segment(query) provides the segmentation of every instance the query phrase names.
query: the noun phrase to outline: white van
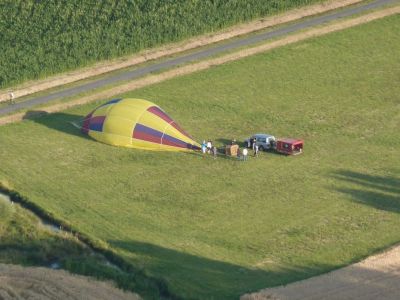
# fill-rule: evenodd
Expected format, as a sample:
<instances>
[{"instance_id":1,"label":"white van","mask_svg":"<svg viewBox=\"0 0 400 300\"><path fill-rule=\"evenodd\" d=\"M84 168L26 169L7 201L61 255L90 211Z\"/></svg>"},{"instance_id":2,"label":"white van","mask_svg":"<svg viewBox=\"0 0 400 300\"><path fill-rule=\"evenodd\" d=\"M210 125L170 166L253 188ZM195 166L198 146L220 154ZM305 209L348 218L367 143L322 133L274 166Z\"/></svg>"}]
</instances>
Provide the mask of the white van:
<instances>
[{"instance_id":1,"label":"white van","mask_svg":"<svg viewBox=\"0 0 400 300\"><path fill-rule=\"evenodd\" d=\"M253 140L256 139L256 143L259 147L259 150L262 151L266 150L275 149L276 145L276 138L272 135L259 133L254 135L250 137L244 141L245 145L249 148L252 148L253 144Z\"/></svg>"}]
</instances>

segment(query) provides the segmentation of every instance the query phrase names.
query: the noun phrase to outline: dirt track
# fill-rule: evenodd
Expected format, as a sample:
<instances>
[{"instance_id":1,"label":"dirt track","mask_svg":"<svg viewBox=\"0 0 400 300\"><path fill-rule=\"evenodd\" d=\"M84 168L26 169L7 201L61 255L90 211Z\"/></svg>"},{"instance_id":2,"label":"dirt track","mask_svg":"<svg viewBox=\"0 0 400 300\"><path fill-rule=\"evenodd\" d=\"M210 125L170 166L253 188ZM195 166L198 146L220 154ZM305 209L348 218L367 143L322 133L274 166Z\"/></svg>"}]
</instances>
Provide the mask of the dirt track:
<instances>
[{"instance_id":1,"label":"dirt track","mask_svg":"<svg viewBox=\"0 0 400 300\"><path fill-rule=\"evenodd\" d=\"M361 2L363 0L329 0L320 4L312 5L307 7L296 9L290 11L279 15L261 19L248 23L234 26L215 34L208 34L190 39L184 42L171 44L159 48L148 50L132 56L124 57L111 61L101 62L93 66L59 75L53 76L43 80L31 81L13 88L15 97L21 97L58 86L63 85L120 69L133 66L148 61L200 47L232 38L238 36L246 34L266 28L293 21L306 17L322 13ZM8 100L9 89L0 90L0 102Z\"/></svg>"},{"instance_id":2,"label":"dirt track","mask_svg":"<svg viewBox=\"0 0 400 300\"><path fill-rule=\"evenodd\" d=\"M370 257L359 263L316 277L306 280L294 283L281 287L266 289L259 292L242 296L241 300L287 299L294 300L324 299L328 300L341 299L364 300L373 300L378 299L395 300L400 299L400 245L386 252Z\"/></svg>"},{"instance_id":3,"label":"dirt track","mask_svg":"<svg viewBox=\"0 0 400 300\"><path fill-rule=\"evenodd\" d=\"M83 276L72 275L62 270L53 270L44 268L32 267L25 267L0 264L0 299L39 299L44 300L49 299L56 300L54 299L66 300L73 299L102 300L111 299L136 300L141 299L138 295L131 293L127 293L117 289L109 283L92 280Z\"/></svg>"}]
</instances>

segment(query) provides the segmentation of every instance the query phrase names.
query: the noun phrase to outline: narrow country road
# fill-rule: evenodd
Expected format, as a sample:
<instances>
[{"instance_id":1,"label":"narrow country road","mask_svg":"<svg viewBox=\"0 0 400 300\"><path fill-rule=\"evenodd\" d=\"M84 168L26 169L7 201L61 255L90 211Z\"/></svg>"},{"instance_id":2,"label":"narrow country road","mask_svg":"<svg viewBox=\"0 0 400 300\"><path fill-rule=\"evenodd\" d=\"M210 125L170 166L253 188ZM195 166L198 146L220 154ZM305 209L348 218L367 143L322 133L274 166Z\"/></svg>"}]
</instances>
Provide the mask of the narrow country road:
<instances>
[{"instance_id":1,"label":"narrow country road","mask_svg":"<svg viewBox=\"0 0 400 300\"><path fill-rule=\"evenodd\" d=\"M142 77L151 73L160 71L180 65L189 63L216 55L226 51L238 49L238 48L248 46L292 33L335 20L351 16L359 13L368 11L392 3L400 2L400 0L376 0L362 4L359 6L346 8L337 12L311 18L294 24L290 24L269 32L263 32L246 37L236 39L226 43L198 51L190 54L186 54L147 66L113 75L100 79L56 92L41 96L35 97L29 100L6 106L0 108L0 116L5 115L23 109L28 109L37 105L44 104L56 99L73 96L83 92L86 92L107 85L135 79Z\"/></svg>"}]
</instances>

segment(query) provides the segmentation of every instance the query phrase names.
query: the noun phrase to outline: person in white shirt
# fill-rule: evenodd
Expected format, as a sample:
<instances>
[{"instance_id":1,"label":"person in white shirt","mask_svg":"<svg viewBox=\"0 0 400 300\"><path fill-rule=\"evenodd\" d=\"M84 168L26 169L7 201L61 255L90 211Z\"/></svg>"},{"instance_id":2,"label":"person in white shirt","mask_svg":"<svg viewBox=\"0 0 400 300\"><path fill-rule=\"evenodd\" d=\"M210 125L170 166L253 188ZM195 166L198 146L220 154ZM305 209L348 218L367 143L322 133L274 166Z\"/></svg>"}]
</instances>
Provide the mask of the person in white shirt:
<instances>
[{"instance_id":1,"label":"person in white shirt","mask_svg":"<svg viewBox=\"0 0 400 300\"><path fill-rule=\"evenodd\" d=\"M207 153L211 153L212 145L212 144L211 140L208 140L207 145Z\"/></svg>"},{"instance_id":2,"label":"person in white shirt","mask_svg":"<svg viewBox=\"0 0 400 300\"><path fill-rule=\"evenodd\" d=\"M12 91L10 91L9 96L11 105L12 104L14 104L15 103L14 98L14 92Z\"/></svg>"},{"instance_id":3,"label":"person in white shirt","mask_svg":"<svg viewBox=\"0 0 400 300\"><path fill-rule=\"evenodd\" d=\"M242 152L243 156L243 160L247 160L248 151L245 147Z\"/></svg>"},{"instance_id":4,"label":"person in white shirt","mask_svg":"<svg viewBox=\"0 0 400 300\"><path fill-rule=\"evenodd\" d=\"M254 150L254 156L257 157L259 152L259 146L256 144L255 143Z\"/></svg>"}]
</instances>

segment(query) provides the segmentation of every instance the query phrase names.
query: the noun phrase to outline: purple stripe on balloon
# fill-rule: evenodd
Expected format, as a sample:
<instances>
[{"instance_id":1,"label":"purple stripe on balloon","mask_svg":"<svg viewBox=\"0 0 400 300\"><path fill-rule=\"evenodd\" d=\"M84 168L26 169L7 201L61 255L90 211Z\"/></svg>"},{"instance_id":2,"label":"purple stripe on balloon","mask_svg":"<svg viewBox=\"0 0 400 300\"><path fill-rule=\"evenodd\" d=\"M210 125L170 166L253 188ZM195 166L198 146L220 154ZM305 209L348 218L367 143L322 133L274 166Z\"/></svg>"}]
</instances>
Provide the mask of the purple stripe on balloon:
<instances>
[{"instance_id":1,"label":"purple stripe on balloon","mask_svg":"<svg viewBox=\"0 0 400 300\"><path fill-rule=\"evenodd\" d=\"M187 143L182 141L178 139L168 135L164 135L163 139L163 143L168 141L181 146L184 147L186 147Z\"/></svg>"},{"instance_id":2,"label":"purple stripe on balloon","mask_svg":"<svg viewBox=\"0 0 400 300\"><path fill-rule=\"evenodd\" d=\"M103 124L90 124L89 130L95 131L102 132Z\"/></svg>"},{"instance_id":3,"label":"purple stripe on balloon","mask_svg":"<svg viewBox=\"0 0 400 300\"><path fill-rule=\"evenodd\" d=\"M157 143L180 148L194 149L196 150L200 149L198 147L182 141L169 135L165 134L163 136L162 132L153 129L138 123L137 123L134 129L132 137L137 139L144 140L150 142Z\"/></svg>"},{"instance_id":4,"label":"purple stripe on balloon","mask_svg":"<svg viewBox=\"0 0 400 300\"><path fill-rule=\"evenodd\" d=\"M162 132L156 130L138 123L137 123L134 129L134 133L136 131L142 132L153 136L159 137L161 138L163 134L162 133Z\"/></svg>"},{"instance_id":5,"label":"purple stripe on balloon","mask_svg":"<svg viewBox=\"0 0 400 300\"><path fill-rule=\"evenodd\" d=\"M83 125L81 129L83 133L88 133L89 130L102 131L102 124L103 126L105 116L104 116L102 121L98 121L94 118L99 118L97 117L92 117L93 113L100 108L105 106L119 102L123 98L116 98L118 99L113 99L104 104L100 105L89 114L85 117Z\"/></svg>"},{"instance_id":6,"label":"purple stripe on balloon","mask_svg":"<svg viewBox=\"0 0 400 300\"><path fill-rule=\"evenodd\" d=\"M101 133L105 119L105 116L98 116L90 118L89 125L89 130L100 131Z\"/></svg>"}]
</instances>

